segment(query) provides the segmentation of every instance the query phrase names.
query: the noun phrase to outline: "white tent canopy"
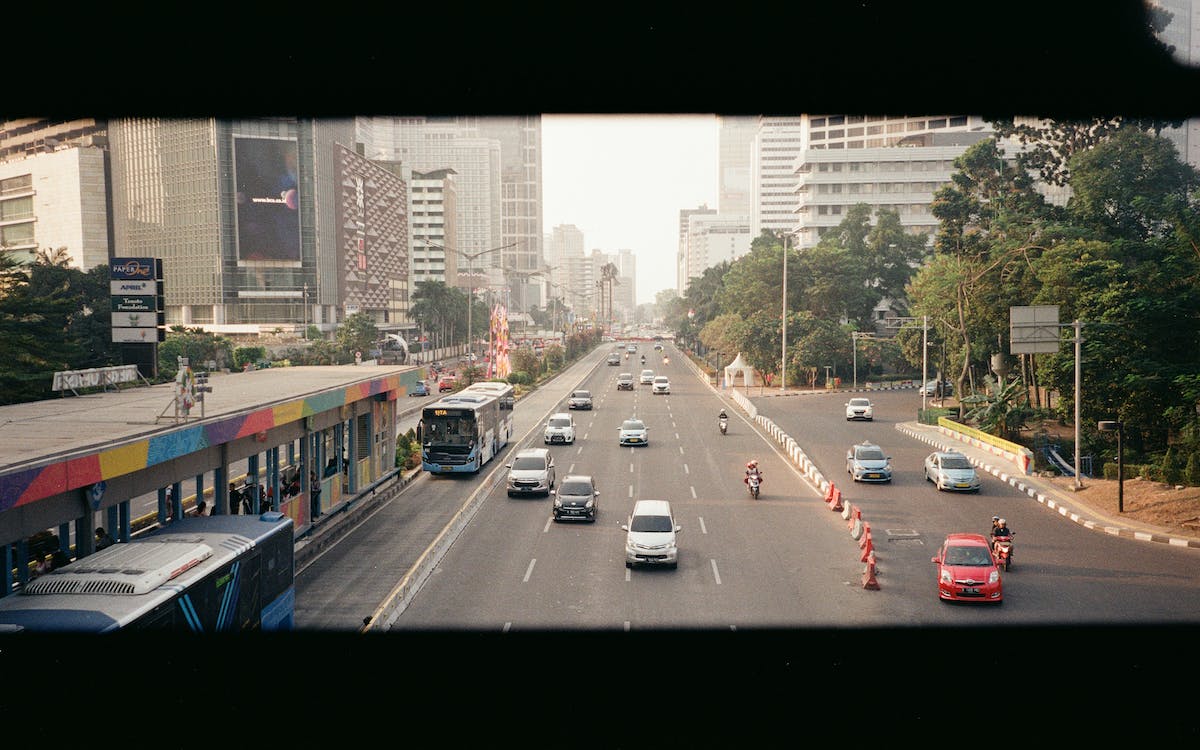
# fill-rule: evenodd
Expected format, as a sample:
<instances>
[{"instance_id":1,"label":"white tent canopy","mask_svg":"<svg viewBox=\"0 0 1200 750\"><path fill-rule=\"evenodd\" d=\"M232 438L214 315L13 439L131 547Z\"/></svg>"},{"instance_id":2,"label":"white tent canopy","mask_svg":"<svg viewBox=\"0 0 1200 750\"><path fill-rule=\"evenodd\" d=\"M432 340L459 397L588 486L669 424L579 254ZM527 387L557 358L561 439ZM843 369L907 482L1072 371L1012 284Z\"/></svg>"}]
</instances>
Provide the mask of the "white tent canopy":
<instances>
[{"instance_id":1,"label":"white tent canopy","mask_svg":"<svg viewBox=\"0 0 1200 750\"><path fill-rule=\"evenodd\" d=\"M725 375L725 382L727 386L731 386L735 385L735 380L739 373L743 378L743 386L748 387L754 384L755 376L755 371L753 367L747 364L739 352L733 361L724 367Z\"/></svg>"}]
</instances>

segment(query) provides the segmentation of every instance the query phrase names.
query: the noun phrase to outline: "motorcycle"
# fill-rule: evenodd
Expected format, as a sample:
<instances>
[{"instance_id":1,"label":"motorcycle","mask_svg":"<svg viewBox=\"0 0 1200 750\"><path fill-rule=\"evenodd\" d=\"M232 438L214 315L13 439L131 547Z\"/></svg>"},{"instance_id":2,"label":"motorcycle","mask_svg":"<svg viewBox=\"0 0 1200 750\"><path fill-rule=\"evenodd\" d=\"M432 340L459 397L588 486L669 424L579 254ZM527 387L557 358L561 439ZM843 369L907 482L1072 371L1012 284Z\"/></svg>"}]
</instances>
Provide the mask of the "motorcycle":
<instances>
[{"instance_id":1,"label":"motorcycle","mask_svg":"<svg viewBox=\"0 0 1200 750\"><path fill-rule=\"evenodd\" d=\"M1008 537L999 537L994 539L994 549L998 563L1006 572L1010 569L1012 558L1012 549L1013 545L1012 538L1013 534Z\"/></svg>"},{"instance_id":2,"label":"motorcycle","mask_svg":"<svg viewBox=\"0 0 1200 750\"><path fill-rule=\"evenodd\" d=\"M727 426L728 420L725 418L719 418L719 429L721 434L725 435L727 431Z\"/></svg>"},{"instance_id":3,"label":"motorcycle","mask_svg":"<svg viewBox=\"0 0 1200 750\"><path fill-rule=\"evenodd\" d=\"M747 477L747 485L752 499L758 499L760 491L760 485L761 481L759 476L755 474L752 474Z\"/></svg>"}]
</instances>

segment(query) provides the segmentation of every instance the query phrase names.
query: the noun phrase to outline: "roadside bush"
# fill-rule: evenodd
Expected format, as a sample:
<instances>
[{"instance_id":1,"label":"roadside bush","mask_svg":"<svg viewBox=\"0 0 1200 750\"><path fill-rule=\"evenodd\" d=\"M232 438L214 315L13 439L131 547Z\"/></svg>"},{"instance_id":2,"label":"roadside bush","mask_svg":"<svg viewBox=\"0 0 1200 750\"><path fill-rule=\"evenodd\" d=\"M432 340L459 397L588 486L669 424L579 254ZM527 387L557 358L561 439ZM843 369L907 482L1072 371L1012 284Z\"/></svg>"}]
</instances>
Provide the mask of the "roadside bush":
<instances>
[{"instance_id":1,"label":"roadside bush","mask_svg":"<svg viewBox=\"0 0 1200 750\"><path fill-rule=\"evenodd\" d=\"M1184 475L1185 482L1191 486L1200 486L1200 450L1196 450L1189 455Z\"/></svg>"},{"instance_id":2,"label":"roadside bush","mask_svg":"<svg viewBox=\"0 0 1200 750\"><path fill-rule=\"evenodd\" d=\"M1169 446L1163 456L1161 467L1161 471L1162 481L1172 484L1177 484L1181 481L1183 473L1183 466L1178 453L1174 446Z\"/></svg>"},{"instance_id":3,"label":"roadside bush","mask_svg":"<svg viewBox=\"0 0 1200 750\"><path fill-rule=\"evenodd\" d=\"M529 372L523 371L513 371L508 377L508 383L515 385L528 385L532 383L533 379Z\"/></svg>"},{"instance_id":4,"label":"roadside bush","mask_svg":"<svg viewBox=\"0 0 1200 750\"><path fill-rule=\"evenodd\" d=\"M245 346L235 348L233 352L234 362L236 369L240 370L244 368L247 363L253 364L268 358L265 346Z\"/></svg>"}]
</instances>

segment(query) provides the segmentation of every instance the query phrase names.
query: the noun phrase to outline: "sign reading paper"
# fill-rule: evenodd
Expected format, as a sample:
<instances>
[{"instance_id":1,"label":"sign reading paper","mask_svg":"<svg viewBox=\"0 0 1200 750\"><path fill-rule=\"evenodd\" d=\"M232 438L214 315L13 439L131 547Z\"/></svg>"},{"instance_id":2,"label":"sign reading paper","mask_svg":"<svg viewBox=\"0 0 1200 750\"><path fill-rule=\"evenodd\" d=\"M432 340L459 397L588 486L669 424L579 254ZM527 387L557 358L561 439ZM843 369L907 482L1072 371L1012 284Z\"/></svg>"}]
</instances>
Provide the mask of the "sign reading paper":
<instances>
[{"instance_id":1,"label":"sign reading paper","mask_svg":"<svg viewBox=\"0 0 1200 750\"><path fill-rule=\"evenodd\" d=\"M152 257L142 258L114 258L110 260L110 278L116 280L141 280L152 281L156 279L156 259Z\"/></svg>"},{"instance_id":2,"label":"sign reading paper","mask_svg":"<svg viewBox=\"0 0 1200 750\"><path fill-rule=\"evenodd\" d=\"M112 312L116 313L121 312L144 312L153 313L157 312L157 296L138 296L114 295L111 297L112 307Z\"/></svg>"}]
</instances>

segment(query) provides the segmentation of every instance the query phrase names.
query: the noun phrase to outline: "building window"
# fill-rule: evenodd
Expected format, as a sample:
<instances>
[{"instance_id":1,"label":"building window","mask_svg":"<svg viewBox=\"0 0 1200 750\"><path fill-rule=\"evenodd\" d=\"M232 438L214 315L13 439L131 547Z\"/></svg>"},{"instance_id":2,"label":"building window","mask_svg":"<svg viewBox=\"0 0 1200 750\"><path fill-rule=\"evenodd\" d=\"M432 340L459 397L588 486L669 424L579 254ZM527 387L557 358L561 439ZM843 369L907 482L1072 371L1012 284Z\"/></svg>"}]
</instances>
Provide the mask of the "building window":
<instances>
[{"instance_id":1,"label":"building window","mask_svg":"<svg viewBox=\"0 0 1200 750\"><path fill-rule=\"evenodd\" d=\"M823 118L816 118L811 121L811 128L820 128L825 127L827 121Z\"/></svg>"},{"instance_id":2,"label":"building window","mask_svg":"<svg viewBox=\"0 0 1200 750\"><path fill-rule=\"evenodd\" d=\"M843 125L845 122L845 116L840 115L828 117L828 121L830 126L839 125Z\"/></svg>"}]
</instances>

